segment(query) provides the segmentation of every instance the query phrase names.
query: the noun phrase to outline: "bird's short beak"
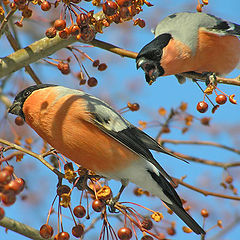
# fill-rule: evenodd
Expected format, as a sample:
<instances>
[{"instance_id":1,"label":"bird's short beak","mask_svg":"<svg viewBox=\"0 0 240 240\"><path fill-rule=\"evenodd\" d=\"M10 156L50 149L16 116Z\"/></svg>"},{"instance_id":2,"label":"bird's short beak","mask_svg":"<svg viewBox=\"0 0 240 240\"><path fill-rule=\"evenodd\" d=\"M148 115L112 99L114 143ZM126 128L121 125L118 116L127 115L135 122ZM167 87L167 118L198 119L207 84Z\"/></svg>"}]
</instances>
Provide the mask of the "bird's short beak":
<instances>
[{"instance_id":1,"label":"bird's short beak","mask_svg":"<svg viewBox=\"0 0 240 240\"><path fill-rule=\"evenodd\" d=\"M21 110L21 106L19 102L15 102L15 100L8 110L8 112L16 115L19 115Z\"/></svg>"},{"instance_id":2,"label":"bird's short beak","mask_svg":"<svg viewBox=\"0 0 240 240\"><path fill-rule=\"evenodd\" d=\"M142 65L144 62L144 60L140 58L136 61L136 66L138 70Z\"/></svg>"}]
</instances>

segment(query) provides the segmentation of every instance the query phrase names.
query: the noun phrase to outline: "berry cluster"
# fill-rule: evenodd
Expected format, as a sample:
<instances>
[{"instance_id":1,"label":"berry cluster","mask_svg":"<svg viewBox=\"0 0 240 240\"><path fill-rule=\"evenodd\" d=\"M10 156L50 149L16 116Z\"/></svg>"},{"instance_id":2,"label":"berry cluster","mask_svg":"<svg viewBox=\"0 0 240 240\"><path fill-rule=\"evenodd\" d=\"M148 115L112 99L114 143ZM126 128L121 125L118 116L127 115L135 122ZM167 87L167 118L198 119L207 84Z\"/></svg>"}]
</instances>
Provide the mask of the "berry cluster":
<instances>
[{"instance_id":1,"label":"berry cluster","mask_svg":"<svg viewBox=\"0 0 240 240\"><path fill-rule=\"evenodd\" d=\"M235 94L228 95L222 91L218 88L216 83L214 84L210 83L205 90L204 92L200 86L200 88L204 93L203 101L198 102L197 107L196 106L198 112L203 113L207 112L208 108L208 105L206 101L205 102L205 97L207 97L207 98L213 106L212 111L212 113L216 113L214 112L220 107L218 106L225 104L229 99L229 102L233 104L237 104L237 101L234 99L235 95ZM215 102L218 104L215 104L212 102L208 96L209 94L210 96L213 92L214 91L216 95ZM218 94L217 90L221 92L221 94Z\"/></svg>"},{"instance_id":2,"label":"berry cluster","mask_svg":"<svg viewBox=\"0 0 240 240\"><path fill-rule=\"evenodd\" d=\"M102 32L103 27L107 27L111 25L111 23L121 23L133 19L133 17L142 11L142 5L145 4L148 6L153 6L145 0L121 0L111 1L107 0L102 3L101 4L101 0L93 0L92 4L96 6L101 6L104 14L101 18L96 19L93 14L94 10L88 11L76 5L82 1L80 0L69 0L71 1L62 0L64 11L63 9L64 15L61 14L59 19L54 22L54 26L49 28L45 33L47 37L52 38L56 36L57 31L59 31L59 36L64 39L68 38L70 35L74 36L79 40L86 42L90 42L95 36L95 32ZM51 9L51 4L47 1L43 1L41 4L41 8L43 11L47 11ZM145 24L144 20L138 18L133 20L134 25L138 25L143 28ZM71 23L71 27L66 27L66 13L68 9ZM73 15L75 18L74 20Z\"/></svg>"},{"instance_id":3,"label":"berry cluster","mask_svg":"<svg viewBox=\"0 0 240 240\"><path fill-rule=\"evenodd\" d=\"M16 200L16 196L23 191L25 185L25 181L21 178L14 177L14 170L13 166L7 165L7 166L1 169L0 172L0 199L4 206L10 206L14 204ZM0 209L0 220L2 215L3 218L4 212L4 211L1 207Z\"/></svg>"},{"instance_id":4,"label":"berry cluster","mask_svg":"<svg viewBox=\"0 0 240 240\"><path fill-rule=\"evenodd\" d=\"M113 22L118 24L119 23L133 19L135 15L139 14L142 10L142 5L146 4L147 6L151 6L153 5L145 0L119 0L113 1L107 0L102 4L102 8L106 18L102 20L102 22L103 26L108 27ZM142 28L145 27L145 23L143 19L138 18L134 20L133 20L134 24L134 25L138 25Z\"/></svg>"},{"instance_id":5,"label":"berry cluster","mask_svg":"<svg viewBox=\"0 0 240 240\"><path fill-rule=\"evenodd\" d=\"M94 12L90 12L86 13L82 12L78 14L72 7L70 9L70 6L74 6L78 8L75 4L69 5L69 9L74 12L74 13L76 17L76 24L73 20L72 17L70 18L71 22L70 28L66 26L66 19L62 19L62 15L59 19L55 20L53 27L48 28L45 33L45 34L48 38L52 38L56 36L58 30L59 37L63 39L67 39L70 35L74 36L79 40L86 42L89 42L93 40L95 36L94 30L93 29L90 25L91 23L91 19L94 19L92 15L93 13ZM66 15L63 17L66 18ZM71 13L70 16L72 16Z\"/></svg>"}]
</instances>

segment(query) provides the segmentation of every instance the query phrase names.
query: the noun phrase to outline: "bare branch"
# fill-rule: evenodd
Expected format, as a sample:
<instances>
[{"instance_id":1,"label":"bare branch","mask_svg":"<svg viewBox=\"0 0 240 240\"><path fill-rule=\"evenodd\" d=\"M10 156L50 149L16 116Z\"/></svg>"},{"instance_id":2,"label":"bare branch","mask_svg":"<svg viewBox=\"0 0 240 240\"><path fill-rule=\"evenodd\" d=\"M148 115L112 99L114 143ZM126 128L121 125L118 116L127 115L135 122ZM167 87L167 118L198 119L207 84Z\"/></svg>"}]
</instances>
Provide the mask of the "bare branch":
<instances>
[{"instance_id":1,"label":"bare branch","mask_svg":"<svg viewBox=\"0 0 240 240\"><path fill-rule=\"evenodd\" d=\"M1 143L8 146L12 149L15 149L22 152L27 154L39 160L40 161L53 172L60 178L63 178L64 176L65 175L60 172L45 160L42 155L37 154L31 151L20 146L3 139L0 139L0 143Z\"/></svg>"},{"instance_id":2,"label":"bare branch","mask_svg":"<svg viewBox=\"0 0 240 240\"><path fill-rule=\"evenodd\" d=\"M183 181L183 180L172 177L174 181L175 182L188 188L194 191L201 193L206 196L212 196L222 198L234 200L240 201L240 197L227 195L222 194L218 193L216 193L204 190L193 186Z\"/></svg>"},{"instance_id":3,"label":"bare branch","mask_svg":"<svg viewBox=\"0 0 240 240\"><path fill-rule=\"evenodd\" d=\"M217 167L221 167L225 169L232 167L235 167L240 166L240 162L231 162L227 163L212 161L213 160L208 160L191 156L177 152L171 150L166 148L166 150L167 150L172 153L176 155L189 161L200 163L207 165L215 166Z\"/></svg>"},{"instance_id":4,"label":"bare branch","mask_svg":"<svg viewBox=\"0 0 240 240\"><path fill-rule=\"evenodd\" d=\"M187 144L192 145L190 144L199 145L203 145L212 146L225 149L226 150L228 150L238 154L240 154L240 150L238 149L233 148L228 146L213 142L209 141L194 141L190 140L192 141L186 140L175 140L165 139L161 139L161 144L167 143L176 144Z\"/></svg>"},{"instance_id":5,"label":"bare branch","mask_svg":"<svg viewBox=\"0 0 240 240\"><path fill-rule=\"evenodd\" d=\"M45 239L41 237L39 233L39 230L37 230L27 225L12 219L7 217L5 217L1 220L0 221L0 226L1 226L7 229L11 230L20 234L31 239L38 240L43 240ZM54 239L52 238L51 238L52 240Z\"/></svg>"}]
</instances>

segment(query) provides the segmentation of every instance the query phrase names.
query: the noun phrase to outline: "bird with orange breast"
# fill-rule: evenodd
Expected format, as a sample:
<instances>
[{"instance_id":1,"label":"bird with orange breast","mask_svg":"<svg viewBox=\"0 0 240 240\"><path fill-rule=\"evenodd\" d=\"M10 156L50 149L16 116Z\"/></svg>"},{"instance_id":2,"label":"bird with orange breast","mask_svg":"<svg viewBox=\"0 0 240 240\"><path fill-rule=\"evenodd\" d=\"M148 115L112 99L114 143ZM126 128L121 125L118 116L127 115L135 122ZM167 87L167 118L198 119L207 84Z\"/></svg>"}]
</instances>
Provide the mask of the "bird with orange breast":
<instances>
[{"instance_id":1,"label":"bird with orange breast","mask_svg":"<svg viewBox=\"0 0 240 240\"><path fill-rule=\"evenodd\" d=\"M161 152L175 156L167 151L152 138L131 124L120 115L107 104L99 99L83 92L79 90L75 90L60 86L48 84L42 84L29 87L19 93L16 97L12 105L9 109L10 113L21 116L31 128L33 128L38 134L42 138L58 151L76 163L97 173L97 174L106 178L120 180L125 187L129 181L147 190L158 197L174 212L197 234L205 234L205 232L196 222L184 209L181 201L178 195L170 183L172 179L152 156L150 150Z\"/></svg>"},{"instance_id":2,"label":"bird with orange breast","mask_svg":"<svg viewBox=\"0 0 240 240\"><path fill-rule=\"evenodd\" d=\"M179 12L171 15L163 19L157 26L154 32L156 38L141 49L136 59L137 68L141 68L144 69L146 81L150 83L154 82L159 76L176 75L180 81L179 74L186 72L209 73L216 73L216 75L224 75L229 73L239 65L240 59L240 41L237 36L240 36L240 25L235 24L206 13L198 12L194 13L186 12Z\"/></svg>"}]
</instances>

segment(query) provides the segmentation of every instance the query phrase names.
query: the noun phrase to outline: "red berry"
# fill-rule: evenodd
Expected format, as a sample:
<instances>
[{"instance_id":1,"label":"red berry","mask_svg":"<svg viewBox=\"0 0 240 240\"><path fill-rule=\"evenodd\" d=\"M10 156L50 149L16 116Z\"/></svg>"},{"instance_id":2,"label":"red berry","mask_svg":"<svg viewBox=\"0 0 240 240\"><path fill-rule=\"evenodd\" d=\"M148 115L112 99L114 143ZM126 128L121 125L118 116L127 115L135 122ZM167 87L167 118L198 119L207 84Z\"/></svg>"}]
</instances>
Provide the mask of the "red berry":
<instances>
[{"instance_id":1,"label":"red berry","mask_svg":"<svg viewBox=\"0 0 240 240\"><path fill-rule=\"evenodd\" d=\"M4 185L9 183L11 180L11 173L8 171L4 169L5 170L0 171L0 183Z\"/></svg>"},{"instance_id":2,"label":"red berry","mask_svg":"<svg viewBox=\"0 0 240 240\"><path fill-rule=\"evenodd\" d=\"M5 214L5 212L3 208L1 206L0 209L0 220L4 218Z\"/></svg>"},{"instance_id":3,"label":"red berry","mask_svg":"<svg viewBox=\"0 0 240 240\"><path fill-rule=\"evenodd\" d=\"M14 191L13 190L9 190L9 191L3 194L2 194L1 198L4 205L5 204L7 206L9 206L15 203L16 199L16 195Z\"/></svg>"},{"instance_id":4,"label":"red berry","mask_svg":"<svg viewBox=\"0 0 240 240\"><path fill-rule=\"evenodd\" d=\"M227 99L227 97L223 94L221 94L216 97L216 102L221 105L226 103Z\"/></svg>"},{"instance_id":5,"label":"red berry","mask_svg":"<svg viewBox=\"0 0 240 240\"><path fill-rule=\"evenodd\" d=\"M127 240L131 239L132 235L132 231L131 229L126 227L123 227L119 229L118 232L118 236L120 240Z\"/></svg>"},{"instance_id":6,"label":"red berry","mask_svg":"<svg viewBox=\"0 0 240 240\"><path fill-rule=\"evenodd\" d=\"M102 7L104 14L108 16L112 16L112 15L116 14L118 7L116 3L112 1L106 1L103 5Z\"/></svg>"},{"instance_id":7,"label":"red berry","mask_svg":"<svg viewBox=\"0 0 240 240\"><path fill-rule=\"evenodd\" d=\"M45 35L49 38L54 38L56 35L56 29L53 27L51 27L46 30Z\"/></svg>"},{"instance_id":8,"label":"red berry","mask_svg":"<svg viewBox=\"0 0 240 240\"><path fill-rule=\"evenodd\" d=\"M201 215L206 218L207 216L208 218L209 214L207 210L206 209L202 209L201 211Z\"/></svg>"},{"instance_id":9,"label":"red berry","mask_svg":"<svg viewBox=\"0 0 240 240\"><path fill-rule=\"evenodd\" d=\"M20 126L24 125L24 121L23 118L22 118L19 116L18 115L15 119L15 124L18 126Z\"/></svg>"},{"instance_id":10,"label":"red berry","mask_svg":"<svg viewBox=\"0 0 240 240\"><path fill-rule=\"evenodd\" d=\"M77 25L73 25L71 26L70 26L69 30L71 34L71 35L76 36L80 33L80 29Z\"/></svg>"},{"instance_id":11,"label":"red berry","mask_svg":"<svg viewBox=\"0 0 240 240\"><path fill-rule=\"evenodd\" d=\"M54 28L59 31L63 30L66 26L66 21L62 19L57 19L54 23Z\"/></svg>"},{"instance_id":12,"label":"red berry","mask_svg":"<svg viewBox=\"0 0 240 240\"><path fill-rule=\"evenodd\" d=\"M41 9L44 11L49 11L51 7L51 4L47 1L43 1L41 4Z\"/></svg>"},{"instance_id":13,"label":"red berry","mask_svg":"<svg viewBox=\"0 0 240 240\"><path fill-rule=\"evenodd\" d=\"M205 113L208 109L208 104L204 101L200 101L197 105L197 110L201 113Z\"/></svg>"},{"instance_id":14,"label":"red berry","mask_svg":"<svg viewBox=\"0 0 240 240\"><path fill-rule=\"evenodd\" d=\"M6 184L4 188L7 192L8 190L12 190L17 194L18 194L22 191L23 191L25 185L25 181L21 178L17 178L13 180L11 180L7 185Z\"/></svg>"},{"instance_id":15,"label":"red berry","mask_svg":"<svg viewBox=\"0 0 240 240\"><path fill-rule=\"evenodd\" d=\"M14 171L14 167L11 165L7 165L7 166L3 168L5 169L2 169L8 171L10 175L12 175Z\"/></svg>"},{"instance_id":16,"label":"red berry","mask_svg":"<svg viewBox=\"0 0 240 240\"><path fill-rule=\"evenodd\" d=\"M130 0L118 0L116 1L119 6L122 7L126 7L130 6L132 1Z\"/></svg>"},{"instance_id":17,"label":"red berry","mask_svg":"<svg viewBox=\"0 0 240 240\"><path fill-rule=\"evenodd\" d=\"M93 87L97 85L98 82L96 78L92 77L90 77L87 82L87 83L89 87Z\"/></svg>"},{"instance_id":18,"label":"red berry","mask_svg":"<svg viewBox=\"0 0 240 240\"><path fill-rule=\"evenodd\" d=\"M40 230L40 234L42 238L48 239L52 237L53 235L53 228L49 225L45 224L41 226Z\"/></svg>"},{"instance_id":19,"label":"red berry","mask_svg":"<svg viewBox=\"0 0 240 240\"><path fill-rule=\"evenodd\" d=\"M61 232L59 233L58 234L58 240L69 240L70 239L70 235L66 232Z\"/></svg>"},{"instance_id":20,"label":"red berry","mask_svg":"<svg viewBox=\"0 0 240 240\"><path fill-rule=\"evenodd\" d=\"M105 205L101 200L97 199L95 199L92 204L92 206L93 210L97 212L101 212Z\"/></svg>"},{"instance_id":21,"label":"red berry","mask_svg":"<svg viewBox=\"0 0 240 240\"><path fill-rule=\"evenodd\" d=\"M100 63L100 61L98 59L94 61L92 65L94 66L92 67L98 67Z\"/></svg>"},{"instance_id":22,"label":"red berry","mask_svg":"<svg viewBox=\"0 0 240 240\"><path fill-rule=\"evenodd\" d=\"M73 211L74 215L78 218L81 218L85 216L86 214L86 209L81 205L79 205L75 207Z\"/></svg>"},{"instance_id":23,"label":"red berry","mask_svg":"<svg viewBox=\"0 0 240 240\"><path fill-rule=\"evenodd\" d=\"M84 225L83 224L79 224L75 226L72 228L72 234L73 236L78 238L82 236L84 232Z\"/></svg>"}]
</instances>

